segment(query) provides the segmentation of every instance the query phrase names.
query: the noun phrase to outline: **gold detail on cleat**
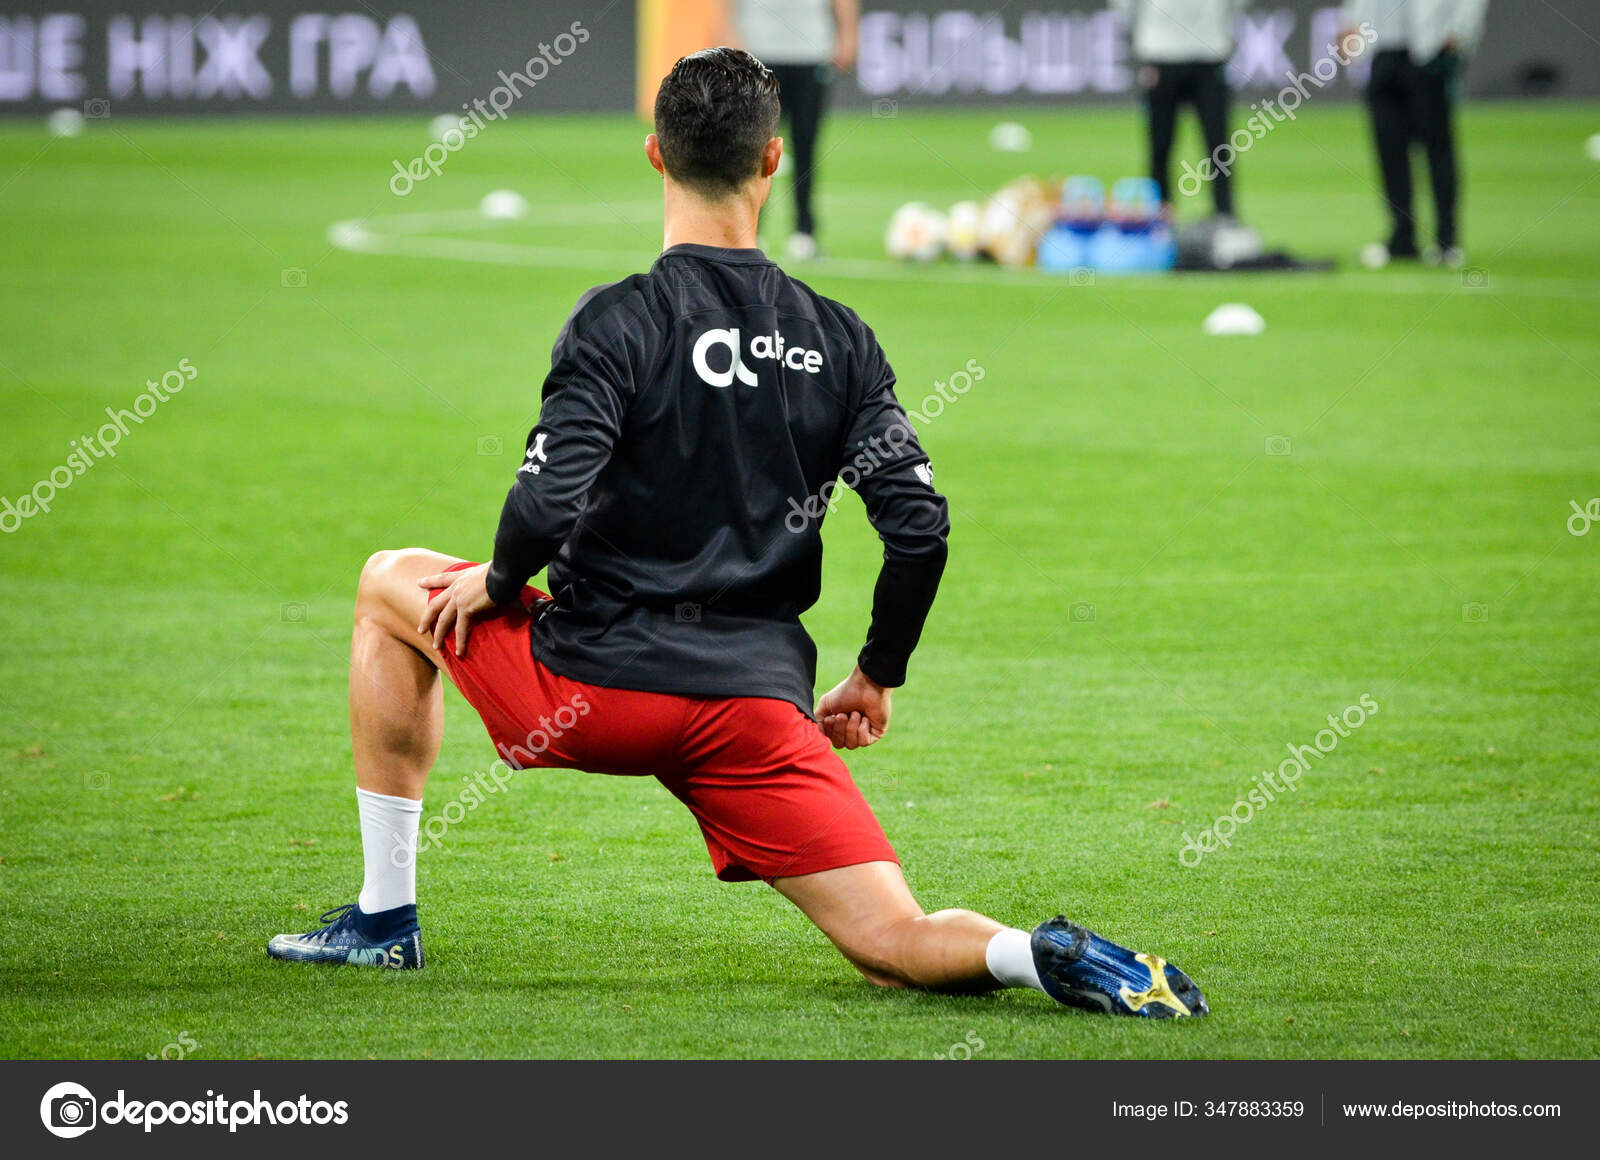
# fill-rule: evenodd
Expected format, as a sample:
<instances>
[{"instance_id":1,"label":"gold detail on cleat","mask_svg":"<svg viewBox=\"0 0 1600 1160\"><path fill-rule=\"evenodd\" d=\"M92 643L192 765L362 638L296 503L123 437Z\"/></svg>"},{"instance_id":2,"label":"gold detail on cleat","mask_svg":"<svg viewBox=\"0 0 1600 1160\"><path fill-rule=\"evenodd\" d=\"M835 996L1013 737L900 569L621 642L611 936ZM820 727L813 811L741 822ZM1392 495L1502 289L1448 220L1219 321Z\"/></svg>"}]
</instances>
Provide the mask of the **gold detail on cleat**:
<instances>
[{"instance_id":1,"label":"gold detail on cleat","mask_svg":"<svg viewBox=\"0 0 1600 1160\"><path fill-rule=\"evenodd\" d=\"M1136 992L1126 985L1119 987L1119 997L1135 1014L1151 1003L1158 1003L1170 1008L1179 1016L1190 1016L1191 1012L1170 988L1165 976L1166 961L1157 956L1137 952L1135 959L1149 969L1151 976L1151 985L1146 991Z\"/></svg>"}]
</instances>

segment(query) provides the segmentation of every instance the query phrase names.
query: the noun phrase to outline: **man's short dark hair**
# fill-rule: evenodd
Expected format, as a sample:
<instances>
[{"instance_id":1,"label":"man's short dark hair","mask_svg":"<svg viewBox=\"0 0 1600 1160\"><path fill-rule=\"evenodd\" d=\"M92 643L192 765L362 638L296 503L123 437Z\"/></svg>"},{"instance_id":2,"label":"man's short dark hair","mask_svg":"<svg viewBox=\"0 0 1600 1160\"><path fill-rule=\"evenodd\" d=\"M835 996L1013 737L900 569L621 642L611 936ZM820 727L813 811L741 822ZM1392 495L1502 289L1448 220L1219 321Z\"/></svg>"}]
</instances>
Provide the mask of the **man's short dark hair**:
<instances>
[{"instance_id":1,"label":"man's short dark hair","mask_svg":"<svg viewBox=\"0 0 1600 1160\"><path fill-rule=\"evenodd\" d=\"M660 85L654 107L654 125L664 165L672 178L711 198L726 197L759 173L764 147L776 133L779 116L778 83L773 73L755 57L738 49L717 46L680 58Z\"/></svg>"}]
</instances>

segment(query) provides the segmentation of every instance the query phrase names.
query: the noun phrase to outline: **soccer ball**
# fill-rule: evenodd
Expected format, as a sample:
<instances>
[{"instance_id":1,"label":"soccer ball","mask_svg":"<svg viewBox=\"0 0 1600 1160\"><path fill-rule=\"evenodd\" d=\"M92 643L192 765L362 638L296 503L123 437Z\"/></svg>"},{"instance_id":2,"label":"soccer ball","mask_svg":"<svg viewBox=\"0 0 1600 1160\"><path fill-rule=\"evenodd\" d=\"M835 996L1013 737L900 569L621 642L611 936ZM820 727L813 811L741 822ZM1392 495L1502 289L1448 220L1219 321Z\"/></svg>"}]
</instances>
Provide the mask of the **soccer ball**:
<instances>
[{"instance_id":1,"label":"soccer ball","mask_svg":"<svg viewBox=\"0 0 1600 1160\"><path fill-rule=\"evenodd\" d=\"M1003 266L1018 267L1032 264L1036 246L1053 221L1060 194L1060 185L1025 176L1007 184L983 205L979 227L979 242L981 248Z\"/></svg>"},{"instance_id":2,"label":"soccer ball","mask_svg":"<svg viewBox=\"0 0 1600 1160\"><path fill-rule=\"evenodd\" d=\"M890 257L900 260L926 262L937 258L943 250L948 228L946 216L925 203L913 202L899 208L891 218L885 236L885 248Z\"/></svg>"},{"instance_id":3,"label":"soccer ball","mask_svg":"<svg viewBox=\"0 0 1600 1160\"><path fill-rule=\"evenodd\" d=\"M982 210L976 201L963 201L952 206L948 214L946 246L950 254L958 259L966 261L976 258L979 252L980 229Z\"/></svg>"}]
</instances>

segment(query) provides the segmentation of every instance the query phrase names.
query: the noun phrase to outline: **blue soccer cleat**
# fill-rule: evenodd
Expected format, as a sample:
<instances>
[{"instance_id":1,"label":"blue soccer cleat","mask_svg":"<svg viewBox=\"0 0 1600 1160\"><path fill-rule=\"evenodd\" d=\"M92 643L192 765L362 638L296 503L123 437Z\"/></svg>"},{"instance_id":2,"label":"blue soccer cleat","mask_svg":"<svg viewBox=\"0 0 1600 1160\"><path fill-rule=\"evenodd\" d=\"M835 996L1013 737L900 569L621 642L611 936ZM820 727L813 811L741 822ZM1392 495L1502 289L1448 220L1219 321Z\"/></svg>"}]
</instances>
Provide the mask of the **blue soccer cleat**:
<instances>
[{"instance_id":1,"label":"blue soccer cleat","mask_svg":"<svg viewBox=\"0 0 1600 1160\"><path fill-rule=\"evenodd\" d=\"M279 934L266 945L269 956L287 961L368 966L392 969L421 969L424 964L416 906L411 904L372 915L362 912L356 904L348 904L326 912L321 918L322 927L306 934Z\"/></svg>"},{"instance_id":2,"label":"blue soccer cleat","mask_svg":"<svg viewBox=\"0 0 1600 1160\"><path fill-rule=\"evenodd\" d=\"M1210 1010L1199 988L1184 973L1157 956L1127 950L1060 916L1040 924L1030 937L1035 964L1047 994L1064 1004L1114 1014L1160 1018L1205 1016Z\"/></svg>"}]
</instances>

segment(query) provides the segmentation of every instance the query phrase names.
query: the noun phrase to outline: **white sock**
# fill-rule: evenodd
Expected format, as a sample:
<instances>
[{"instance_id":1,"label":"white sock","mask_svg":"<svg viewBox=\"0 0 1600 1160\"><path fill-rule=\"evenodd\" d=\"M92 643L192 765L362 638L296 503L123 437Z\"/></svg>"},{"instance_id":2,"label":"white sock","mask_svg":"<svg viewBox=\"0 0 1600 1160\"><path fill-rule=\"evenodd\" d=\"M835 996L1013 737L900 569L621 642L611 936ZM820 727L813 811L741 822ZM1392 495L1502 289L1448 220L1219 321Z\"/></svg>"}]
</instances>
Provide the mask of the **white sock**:
<instances>
[{"instance_id":1,"label":"white sock","mask_svg":"<svg viewBox=\"0 0 1600 1160\"><path fill-rule=\"evenodd\" d=\"M993 976L1003 987L1029 987L1043 991L1043 985L1038 974L1031 946L1031 937L1028 932L1007 928L996 933L986 946L986 965Z\"/></svg>"},{"instance_id":2,"label":"white sock","mask_svg":"<svg viewBox=\"0 0 1600 1160\"><path fill-rule=\"evenodd\" d=\"M416 902L416 849L422 806L421 801L375 793L357 787L357 793L365 868L364 883L357 904L363 913L373 914Z\"/></svg>"}]
</instances>

